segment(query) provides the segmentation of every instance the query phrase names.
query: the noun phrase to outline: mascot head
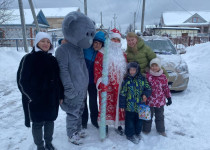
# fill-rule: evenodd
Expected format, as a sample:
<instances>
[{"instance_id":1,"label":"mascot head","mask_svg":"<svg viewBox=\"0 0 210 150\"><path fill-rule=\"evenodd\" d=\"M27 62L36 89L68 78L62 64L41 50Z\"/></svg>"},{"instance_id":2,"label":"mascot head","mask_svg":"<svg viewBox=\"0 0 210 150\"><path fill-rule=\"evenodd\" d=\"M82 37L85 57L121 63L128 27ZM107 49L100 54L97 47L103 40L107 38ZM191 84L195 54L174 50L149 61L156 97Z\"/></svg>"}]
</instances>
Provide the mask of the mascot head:
<instances>
[{"instance_id":1,"label":"mascot head","mask_svg":"<svg viewBox=\"0 0 210 150\"><path fill-rule=\"evenodd\" d=\"M63 21L62 26L62 31L65 39L69 42L76 46L80 47L84 49L89 48L92 44L95 33L96 32L94 22L89 18L80 12L74 11L76 12L72 12L66 15Z\"/></svg>"}]
</instances>

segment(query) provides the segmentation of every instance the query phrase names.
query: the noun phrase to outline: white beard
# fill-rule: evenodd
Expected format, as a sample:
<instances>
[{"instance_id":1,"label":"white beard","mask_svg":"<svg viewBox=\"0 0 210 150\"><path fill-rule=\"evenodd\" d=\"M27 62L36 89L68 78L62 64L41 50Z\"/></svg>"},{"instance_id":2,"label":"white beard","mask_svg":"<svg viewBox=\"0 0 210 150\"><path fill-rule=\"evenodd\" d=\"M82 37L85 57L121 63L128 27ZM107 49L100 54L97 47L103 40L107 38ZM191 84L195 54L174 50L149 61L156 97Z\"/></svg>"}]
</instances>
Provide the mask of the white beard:
<instances>
[{"instance_id":1,"label":"white beard","mask_svg":"<svg viewBox=\"0 0 210 150\"><path fill-rule=\"evenodd\" d=\"M108 62L109 71L109 75L111 75L110 81L113 81L117 79L117 83L121 83L121 82L123 79L124 75L126 72L126 62L123 52L121 48L121 43L117 43L110 41L108 53L108 57L109 63Z\"/></svg>"}]
</instances>

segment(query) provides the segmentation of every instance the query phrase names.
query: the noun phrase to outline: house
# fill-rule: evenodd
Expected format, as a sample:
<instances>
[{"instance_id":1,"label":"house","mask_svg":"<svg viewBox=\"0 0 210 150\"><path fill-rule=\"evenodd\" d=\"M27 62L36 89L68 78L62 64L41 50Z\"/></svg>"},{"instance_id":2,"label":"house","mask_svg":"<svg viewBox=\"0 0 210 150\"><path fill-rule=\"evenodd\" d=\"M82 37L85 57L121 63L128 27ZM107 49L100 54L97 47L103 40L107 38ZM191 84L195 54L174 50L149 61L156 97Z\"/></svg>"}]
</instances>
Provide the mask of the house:
<instances>
[{"instance_id":1,"label":"house","mask_svg":"<svg viewBox=\"0 0 210 150\"><path fill-rule=\"evenodd\" d=\"M174 38L179 37L184 37L188 36L193 37L197 37L198 35L198 33L200 29L198 28L182 27L152 27L154 28L150 28L150 30L151 34L156 35L162 36L166 36Z\"/></svg>"},{"instance_id":2,"label":"house","mask_svg":"<svg viewBox=\"0 0 210 150\"><path fill-rule=\"evenodd\" d=\"M45 15L46 18L50 26L50 29L53 29L62 28L62 22L64 18L69 12L76 11L80 12L80 11L79 7L64 7L60 8L41 8L41 9Z\"/></svg>"},{"instance_id":3,"label":"house","mask_svg":"<svg viewBox=\"0 0 210 150\"><path fill-rule=\"evenodd\" d=\"M178 27L189 28L199 28L198 32L198 36L209 36L210 32L210 11L188 11L190 12L184 11L170 11L162 13L160 21L160 27ZM186 34L184 34L185 36L189 33L186 32Z\"/></svg>"},{"instance_id":4,"label":"house","mask_svg":"<svg viewBox=\"0 0 210 150\"><path fill-rule=\"evenodd\" d=\"M11 10L11 15L12 15L11 19L1 24L0 25L0 46L18 46L22 47L23 45L23 39L21 22L19 9L13 9ZM35 9L35 13L37 14L37 20L39 25L40 31L44 32L48 32L48 29L53 28L61 28L63 19L69 12L74 11L80 11L78 7L68 7L64 8L43 8ZM28 42L28 45L33 46L33 39L34 39L37 32L32 13L30 9L24 9L24 13L26 28L26 34Z\"/></svg>"},{"instance_id":5,"label":"house","mask_svg":"<svg viewBox=\"0 0 210 150\"><path fill-rule=\"evenodd\" d=\"M23 39L21 22L19 9L16 9L12 10L8 10L12 12L12 16L11 19L1 24L0 25L0 45L3 46L16 46L18 43L18 46L23 46ZM30 39L33 39L35 37L37 30L36 32L36 28L32 14L30 9L24 9L24 13L26 28L26 35L28 40L28 44L31 46L33 46L33 40ZM36 15L37 13L37 18L39 25L40 31L47 32L47 30L49 27L49 25L42 11L39 11L35 10Z\"/></svg>"}]
</instances>

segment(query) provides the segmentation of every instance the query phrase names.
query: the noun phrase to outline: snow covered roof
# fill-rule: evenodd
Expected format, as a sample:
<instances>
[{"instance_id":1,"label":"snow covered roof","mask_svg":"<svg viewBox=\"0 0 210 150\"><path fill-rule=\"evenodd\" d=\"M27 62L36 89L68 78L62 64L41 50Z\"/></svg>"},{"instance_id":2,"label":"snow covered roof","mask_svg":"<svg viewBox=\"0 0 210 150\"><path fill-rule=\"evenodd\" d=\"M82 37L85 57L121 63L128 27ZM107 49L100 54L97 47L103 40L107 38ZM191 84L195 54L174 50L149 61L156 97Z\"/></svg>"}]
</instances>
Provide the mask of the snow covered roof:
<instances>
[{"instance_id":1,"label":"snow covered roof","mask_svg":"<svg viewBox=\"0 0 210 150\"><path fill-rule=\"evenodd\" d=\"M69 12L75 11L79 11L79 8L77 7L66 7L62 8L41 8L35 9L36 16L42 9L42 13L43 12L45 17L48 18L62 18L60 17L64 18ZM4 24L21 24L20 14L19 9L12 9L8 11L11 11L13 16L15 16L10 20L5 22ZM31 9L24 9L24 13L25 21L26 24L32 24L34 20L32 14Z\"/></svg>"},{"instance_id":2,"label":"snow covered roof","mask_svg":"<svg viewBox=\"0 0 210 150\"><path fill-rule=\"evenodd\" d=\"M194 28L186 27L156 27L152 29L162 29L175 30L199 30L201 29L197 28L192 27Z\"/></svg>"},{"instance_id":3,"label":"snow covered roof","mask_svg":"<svg viewBox=\"0 0 210 150\"><path fill-rule=\"evenodd\" d=\"M62 8L40 8L43 12L46 18L63 18L70 12L75 11L79 11L79 7L64 7Z\"/></svg>"},{"instance_id":4,"label":"snow covered roof","mask_svg":"<svg viewBox=\"0 0 210 150\"><path fill-rule=\"evenodd\" d=\"M201 24L209 24L210 20L210 11L188 11L190 12L182 11L168 11L170 12L165 12L162 14L164 23L166 26L185 25L191 25L195 24L199 25L196 23L184 23L185 21L197 13L199 15L208 22L206 23L198 23Z\"/></svg>"}]
</instances>

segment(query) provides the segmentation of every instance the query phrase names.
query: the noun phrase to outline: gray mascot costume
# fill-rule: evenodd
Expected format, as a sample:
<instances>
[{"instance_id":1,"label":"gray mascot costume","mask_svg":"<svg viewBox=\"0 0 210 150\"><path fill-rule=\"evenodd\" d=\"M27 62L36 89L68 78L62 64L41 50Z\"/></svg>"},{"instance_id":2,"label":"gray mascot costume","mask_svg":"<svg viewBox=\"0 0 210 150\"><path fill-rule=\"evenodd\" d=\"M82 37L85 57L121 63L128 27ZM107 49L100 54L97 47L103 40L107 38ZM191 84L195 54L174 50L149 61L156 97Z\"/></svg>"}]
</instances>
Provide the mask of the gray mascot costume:
<instances>
[{"instance_id":1,"label":"gray mascot costume","mask_svg":"<svg viewBox=\"0 0 210 150\"><path fill-rule=\"evenodd\" d=\"M83 49L89 48L92 44L95 33L95 27L93 21L83 14L79 12L71 12L65 17L62 26L62 30L64 37L67 42L59 47L56 51L56 56L60 69L60 74L61 78L64 88L64 100L62 104L61 103L61 108L66 112L67 116L66 121L67 134L70 142L77 145L82 144L81 138L85 136L83 131L81 131L82 119L82 115L84 107L84 101L86 97L89 79L83 52Z\"/></svg>"}]
</instances>

